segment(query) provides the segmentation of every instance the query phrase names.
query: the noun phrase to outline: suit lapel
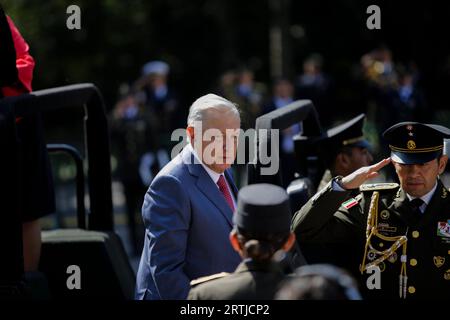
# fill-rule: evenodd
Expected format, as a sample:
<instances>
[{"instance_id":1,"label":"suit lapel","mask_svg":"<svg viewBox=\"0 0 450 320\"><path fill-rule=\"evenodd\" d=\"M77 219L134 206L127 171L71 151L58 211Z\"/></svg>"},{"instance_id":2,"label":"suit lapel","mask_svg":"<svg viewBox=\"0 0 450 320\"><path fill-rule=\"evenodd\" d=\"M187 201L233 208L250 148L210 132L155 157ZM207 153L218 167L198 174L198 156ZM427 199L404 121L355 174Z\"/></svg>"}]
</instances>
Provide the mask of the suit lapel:
<instances>
[{"instance_id":1,"label":"suit lapel","mask_svg":"<svg viewBox=\"0 0 450 320\"><path fill-rule=\"evenodd\" d=\"M226 219L230 226L232 226L232 214L231 209L223 196L218 188L207 173L202 167L202 173L198 177L197 186L204 195L219 209L222 214Z\"/></svg>"},{"instance_id":2,"label":"suit lapel","mask_svg":"<svg viewBox=\"0 0 450 320\"><path fill-rule=\"evenodd\" d=\"M234 183L234 179L233 181L232 174L228 171L230 170L226 170L224 173L225 176L230 187L231 187L231 191L233 194L234 198L236 201L237 203L238 190L235 184Z\"/></svg>"},{"instance_id":3,"label":"suit lapel","mask_svg":"<svg viewBox=\"0 0 450 320\"><path fill-rule=\"evenodd\" d=\"M217 186L202 166L201 164L194 162L195 157L186 147L183 151L182 157L184 162L187 166L190 173L197 177L196 187L218 208L220 212L225 218L228 223L231 227L233 226L232 219L233 214L229 206L224 197L221 193ZM231 186L232 184L235 189L234 184L230 183ZM229 176L227 179L230 182Z\"/></svg>"}]
</instances>

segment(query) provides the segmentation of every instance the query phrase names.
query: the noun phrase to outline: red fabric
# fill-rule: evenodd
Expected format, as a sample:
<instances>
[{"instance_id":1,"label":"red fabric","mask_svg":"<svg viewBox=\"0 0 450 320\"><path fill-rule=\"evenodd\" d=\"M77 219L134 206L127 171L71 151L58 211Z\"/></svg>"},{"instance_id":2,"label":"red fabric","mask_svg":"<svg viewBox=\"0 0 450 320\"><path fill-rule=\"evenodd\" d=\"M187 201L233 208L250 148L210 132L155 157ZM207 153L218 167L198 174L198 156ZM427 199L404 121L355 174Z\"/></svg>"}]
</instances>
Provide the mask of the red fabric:
<instances>
[{"instance_id":1,"label":"red fabric","mask_svg":"<svg viewBox=\"0 0 450 320\"><path fill-rule=\"evenodd\" d=\"M23 38L11 19L7 15L7 18L11 31L16 53L16 64L20 85L16 86L4 87L2 88L3 94L5 97L18 95L32 91L32 85L33 73L35 62L33 58L29 53L29 47Z\"/></svg>"},{"instance_id":2,"label":"red fabric","mask_svg":"<svg viewBox=\"0 0 450 320\"><path fill-rule=\"evenodd\" d=\"M232 197L227 184L223 175L220 175L217 185L219 186L219 190L221 191L225 198L233 213L234 211L234 205Z\"/></svg>"}]
</instances>

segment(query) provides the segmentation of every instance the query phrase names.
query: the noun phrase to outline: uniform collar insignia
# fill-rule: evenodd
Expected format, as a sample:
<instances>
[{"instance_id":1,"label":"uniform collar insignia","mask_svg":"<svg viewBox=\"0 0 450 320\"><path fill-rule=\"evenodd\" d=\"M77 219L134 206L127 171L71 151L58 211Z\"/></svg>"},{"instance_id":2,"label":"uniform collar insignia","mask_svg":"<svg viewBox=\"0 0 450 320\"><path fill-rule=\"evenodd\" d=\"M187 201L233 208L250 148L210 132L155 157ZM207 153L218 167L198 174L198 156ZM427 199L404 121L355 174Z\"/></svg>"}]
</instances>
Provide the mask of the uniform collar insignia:
<instances>
[{"instance_id":1,"label":"uniform collar insignia","mask_svg":"<svg viewBox=\"0 0 450 320\"><path fill-rule=\"evenodd\" d=\"M442 192L441 197L443 199L447 198L448 194L448 193L447 189L443 186L442 188Z\"/></svg>"}]
</instances>

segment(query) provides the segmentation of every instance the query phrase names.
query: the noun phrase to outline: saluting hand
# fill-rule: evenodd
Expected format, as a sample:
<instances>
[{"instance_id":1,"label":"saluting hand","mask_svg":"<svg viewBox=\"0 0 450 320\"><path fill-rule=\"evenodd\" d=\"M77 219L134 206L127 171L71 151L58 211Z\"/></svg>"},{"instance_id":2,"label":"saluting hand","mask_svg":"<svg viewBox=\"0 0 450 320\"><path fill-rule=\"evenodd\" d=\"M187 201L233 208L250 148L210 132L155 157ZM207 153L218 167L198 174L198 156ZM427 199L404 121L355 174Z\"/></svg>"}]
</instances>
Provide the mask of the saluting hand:
<instances>
[{"instance_id":1,"label":"saluting hand","mask_svg":"<svg viewBox=\"0 0 450 320\"><path fill-rule=\"evenodd\" d=\"M355 189L360 187L364 182L368 180L376 177L379 175L378 171L387 165L391 162L391 158L387 158L373 165L369 166L363 167L344 177L341 182L341 186L345 189Z\"/></svg>"}]
</instances>

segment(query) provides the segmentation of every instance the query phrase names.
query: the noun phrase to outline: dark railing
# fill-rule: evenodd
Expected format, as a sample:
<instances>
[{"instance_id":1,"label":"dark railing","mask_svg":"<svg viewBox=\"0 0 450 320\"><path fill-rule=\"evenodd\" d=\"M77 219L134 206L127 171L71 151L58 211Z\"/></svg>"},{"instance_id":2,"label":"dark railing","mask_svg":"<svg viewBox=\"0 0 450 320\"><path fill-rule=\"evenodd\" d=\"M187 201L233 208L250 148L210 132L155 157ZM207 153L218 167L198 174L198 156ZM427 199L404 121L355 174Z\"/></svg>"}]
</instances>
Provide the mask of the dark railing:
<instances>
[{"instance_id":1,"label":"dark railing","mask_svg":"<svg viewBox=\"0 0 450 320\"><path fill-rule=\"evenodd\" d=\"M47 144L47 149L49 153L62 153L67 154L74 160L76 167L76 189L77 211L77 225L79 228L86 229L86 212L84 200L85 192L85 183L83 165L83 159L80 153L77 149L72 146L65 144Z\"/></svg>"},{"instance_id":2,"label":"dark railing","mask_svg":"<svg viewBox=\"0 0 450 320\"><path fill-rule=\"evenodd\" d=\"M1 176L0 191L0 212L1 216L0 233L0 249L2 253L2 263L0 263L0 294L16 290L23 274L22 233L21 204L28 200L20 198L24 187L20 185L22 170L21 165L34 165L26 163L19 153L15 124L15 118L58 109L65 109L75 107L83 107L85 111L85 141L88 166L88 181L90 204L90 212L88 225L90 230L113 231L113 225L110 156L109 135L103 99L98 89L92 84L78 84L68 86L43 90L15 97L9 97L0 100L0 172ZM85 226L85 213L84 204L78 203L78 214L81 227ZM71 154L75 156L79 172L83 172L79 154L70 150ZM80 194L84 192L79 184L78 191L79 201L84 201Z\"/></svg>"},{"instance_id":3,"label":"dark railing","mask_svg":"<svg viewBox=\"0 0 450 320\"><path fill-rule=\"evenodd\" d=\"M86 152L88 164L88 181L90 205L90 211L88 225L90 230L113 231L113 225L111 179L110 153L109 136L104 104L102 97L98 89L92 84L87 83L49 89L34 92L16 97L11 97L0 100L0 109L6 114L10 113L16 117L20 117L39 112L76 107L84 107L85 111L85 138Z\"/></svg>"}]
</instances>

